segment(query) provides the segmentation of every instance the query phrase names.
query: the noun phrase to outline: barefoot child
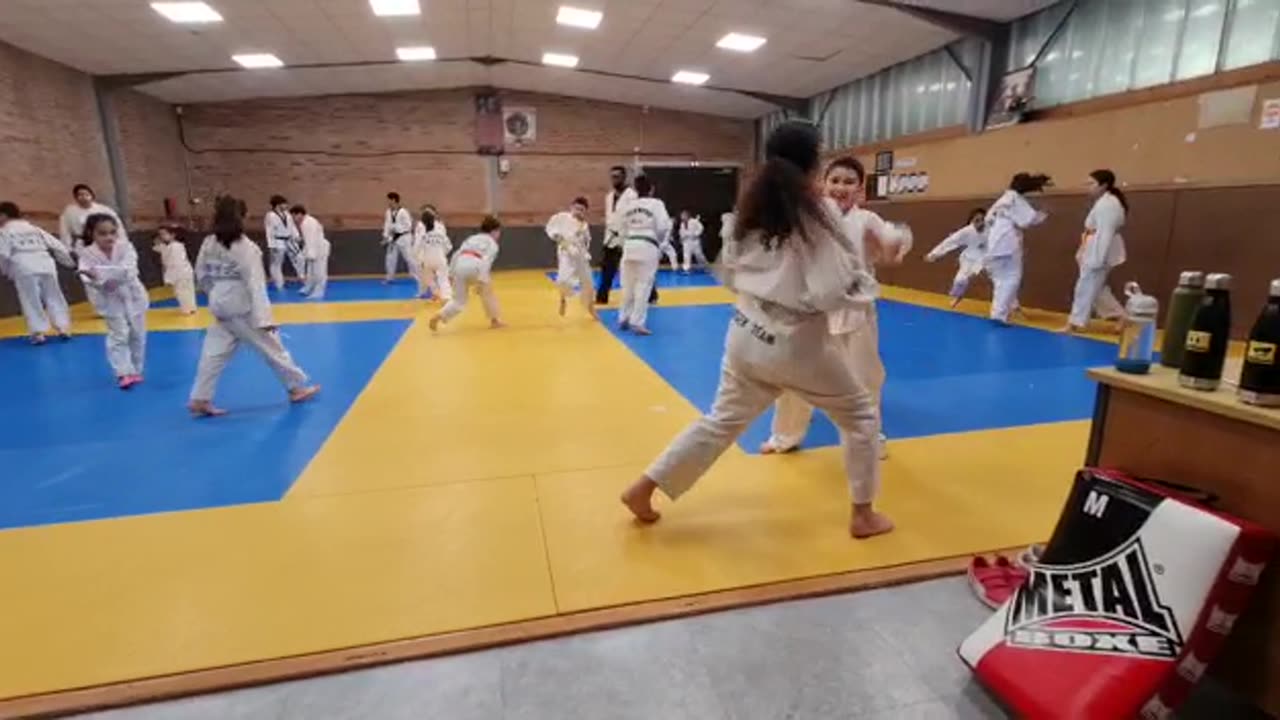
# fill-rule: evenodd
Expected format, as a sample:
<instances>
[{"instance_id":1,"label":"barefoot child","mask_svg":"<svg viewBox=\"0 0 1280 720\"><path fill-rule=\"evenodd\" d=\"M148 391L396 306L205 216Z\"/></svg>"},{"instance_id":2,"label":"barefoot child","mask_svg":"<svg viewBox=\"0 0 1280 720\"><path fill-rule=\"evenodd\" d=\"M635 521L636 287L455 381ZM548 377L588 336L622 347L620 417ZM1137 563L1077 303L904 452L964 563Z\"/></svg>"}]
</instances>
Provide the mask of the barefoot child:
<instances>
[{"instance_id":1,"label":"barefoot child","mask_svg":"<svg viewBox=\"0 0 1280 720\"><path fill-rule=\"evenodd\" d=\"M178 238L178 229L173 226L163 225L158 228L153 249L160 257L163 273L163 282L172 288L181 313L187 315L194 314L197 310L194 275L194 271L185 246Z\"/></svg>"},{"instance_id":2,"label":"barefoot child","mask_svg":"<svg viewBox=\"0 0 1280 720\"><path fill-rule=\"evenodd\" d=\"M689 210L681 210L678 231L681 241L683 256L683 272L687 273L691 272L694 266L704 267L708 264L703 250L702 241L704 227L699 217L693 216Z\"/></svg>"},{"instance_id":3,"label":"barefoot child","mask_svg":"<svg viewBox=\"0 0 1280 720\"><path fill-rule=\"evenodd\" d=\"M500 318L498 304L493 292L491 281L491 269L499 251L498 241L501 234L501 223L495 216L486 216L482 222L479 232L465 240L453 258L452 281L455 291L453 297L440 312L431 318L429 325L432 332L436 331L441 323L447 323L462 312L466 306L469 290L474 286L481 299L492 329L504 327Z\"/></svg>"},{"instance_id":4,"label":"barefoot child","mask_svg":"<svg viewBox=\"0 0 1280 720\"><path fill-rule=\"evenodd\" d=\"M949 293L951 300L950 307L955 308L963 298L972 279L983 272L986 249L986 209L978 208L971 211L968 223L949 235L924 257L927 262L935 262L951 252L960 249L959 266Z\"/></svg>"},{"instance_id":5,"label":"barefoot child","mask_svg":"<svg viewBox=\"0 0 1280 720\"><path fill-rule=\"evenodd\" d=\"M664 202L654 197L654 187L646 175L635 178L634 187L636 197L626 201L618 210L622 215L621 227L625 238L621 268L623 299L619 312L619 328L640 335L650 335L647 325L648 308L653 299L653 291L656 286L656 274L660 262L662 240L671 230L671 220Z\"/></svg>"},{"instance_id":6,"label":"barefoot child","mask_svg":"<svg viewBox=\"0 0 1280 720\"><path fill-rule=\"evenodd\" d=\"M119 226L113 216L105 214L92 214L84 222L84 247L79 254L79 273L84 282L88 298L107 325L106 348L108 360L115 373L119 389L126 390L143 381L146 340L146 314L149 304L148 293L139 278L137 253L131 242L118 238Z\"/></svg>"},{"instance_id":7,"label":"barefoot child","mask_svg":"<svg viewBox=\"0 0 1280 720\"><path fill-rule=\"evenodd\" d=\"M11 202L0 202L0 274L12 278L32 344L43 345L51 328L64 340L70 339L70 324L69 309L59 284L55 262L74 268L75 264L66 245L45 231L23 219L19 207Z\"/></svg>"},{"instance_id":8,"label":"barefoot child","mask_svg":"<svg viewBox=\"0 0 1280 720\"><path fill-rule=\"evenodd\" d=\"M329 256L331 251L331 244L325 235L323 225L314 216L310 216L304 205L291 206L290 215L303 240L302 251L306 261L306 277L302 294L313 300L323 300L327 289Z\"/></svg>"},{"instance_id":9,"label":"barefoot child","mask_svg":"<svg viewBox=\"0 0 1280 720\"><path fill-rule=\"evenodd\" d=\"M593 281L590 266L590 230L587 222L588 200L584 197L576 197L568 210L556 213L549 221L546 227L546 233L556 243L558 263L556 282L560 292L559 313L562 317L566 314L568 298L577 293L584 308L591 317L596 317L593 296Z\"/></svg>"},{"instance_id":10,"label":"barefoot child","mask_svg":"<svg viewBox=\"0 0 1280 720\"><path fill-rule=\"evenodd\" d=\"M419 295L424 296L429 293L433 299L446 303L452 299L452 287L449 276L448 254L452 251L452 244L443 222L438 216L434 207L428 205L423 208L419 221L415 226L414 242L420 267L419 280Z\"/></svg>"}]
</instances>

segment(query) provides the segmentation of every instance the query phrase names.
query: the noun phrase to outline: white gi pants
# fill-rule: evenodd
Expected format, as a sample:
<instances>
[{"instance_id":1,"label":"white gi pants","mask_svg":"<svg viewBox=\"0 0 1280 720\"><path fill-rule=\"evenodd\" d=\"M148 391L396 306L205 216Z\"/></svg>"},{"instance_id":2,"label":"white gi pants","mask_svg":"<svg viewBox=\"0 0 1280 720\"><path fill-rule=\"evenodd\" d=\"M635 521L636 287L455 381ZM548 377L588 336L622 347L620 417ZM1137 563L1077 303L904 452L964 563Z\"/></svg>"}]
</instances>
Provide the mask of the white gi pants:
<instances>
[{"instance_id":1,"label":"white gi pants","mask_svg":"<svg viewBox=\"0 0 1280 720\"><path fill-rule=\"evenodd\" d=\"M623 293L623 298L619 313L619 322L633 327L646 328L650 294L654 284L661 255L659 245L643 240L629 240L625 244L621 267L621 282Z\"/></svg>"},{"instance_id":2,"label":"white gi pants","mask_svg":"<svg viewBox=\"0 0 1280 720\"><path fill-rule=\"evenodd\" d=\"M676 271L680 266L677 254L673 243L668 242L662 245L661 251L665 256L671 269Z\"/></svg>"},{"instance_id":3,"label":"white gi pants","mask_svg":"<svg viewBox=\"0 0 1280 720\"><path fill-rule=\"evenodd\" d=\"M683 270L687 272L691 270L693 263L703 267L708 264L702 248L702 244L700 240L686 240L682 242L682 248L684 257L683 262Z\"/></svg>"},{"instance_id":4,"label":"white gi pants","mask_svg":"<svg viewBox=\"0 0 1280 720\"><path fill-rule=\"evenodd\" d=\"M306 279L302 292L314 301L324 299L327 288L329 255L326 254L320 257L309 260Z\"/></svg>"},{"instance_id":5,"label":"white gi pants","mask_svg":"<svg viewBox=\"0 0 1280 720\"><path fill-rule=\"evenodd\" d=\"M985 267L982 261L973 262L961 260L956 274L953 280L953 284L949 294L954 298L962 298L967 292L968 286L973 278L981 274Z\"/></svg>"},{"instance_id":6,"label":"white gi pants","mask_svg":"<svg viewBox=\"0 0 1280 720\"><path fill-rule=\"evenodd\" d=\"M499 319L499 307L490 282L484 275L479 261L474 261L467 257L463 257L456 262L453 277L454 294L440 313L441 320L446 323L464 311L467 304L469 291L474 287L481 300L487 316L491 321Z\"/></svg>"},{"instance_id":7,"label":"white gi pants","mask_svg":"<svg viewBox=\"0 0 1280 720\"><path fill-rule=\"evenodd\" d=\"M184 277L175 279L170 283L179 306L180 310L185 314L190 314L196 312L198 306L196 297L195 282L193 277Z\"/></svg>"},{"instance_id":8,"label":"white gi pants","mask_svg":"<svg viewBox=\"0 0 1280 720\"><path fill-rule=\"evenodd\" d=\"M1011 255L987 258L987 270L993 285L993 297L990 313L991 319L1007 323L1011 314L1018 305L1017 301L1023 272L1023 259L1020 252Z\"/></svg>"},{"instance_id":9,"label":"white gi pants","mask_svg":"<svg viewBox=\"0 0 1280 720\"><path fill-rule=\"evenodd\" d=\"M59 285L57 275L52 273L42 273L26 274L19 273L14 278L15 287L29 333L33 335L49 333L51 326L61 333L69 333L70 327L69 308Z\"/></svg>"},{"instance_id":10,"label":"white gi pants","mask_svg":"<svg viewBox=\"0 0 1280 720\"><path fill-rule=\"evenodd\" d=\"M853 502L863 504L873 501L879 489L878 422L873 396L850 366L846 341L830 334L825 315L816 315L789 335L775 334L738 311L728 329L719 387L711 411L680 434L644 474L674 500L691 488L748 425L785 391L791 391L826 412L840 429L845 467Z\"/></svg>"},{"instance_id":11,"label":"white gi pants","mask_svg":"<svg viewBox=\"0 0 1280 720\"><path fill-rule=\"evenodd\" d=\"M1082 328L1087 327L1092 311L1096 311L1097 315L1104 319L1113 319L1121 317L1124 312L1124 308L1107 285L1107 280L1111 267L1104 267L1087 269L1081 266L1075 287L1069 322L1072 326Z\"/></svg>"},{"instance_id":12,"label":"white gi pants","mask_svg":"<svg viewBox=\"0 0 1280 720\"><path fill-rule=\"evenodd\" d=\"M558 259L557 278L556 282L562 297L567 298L575 294L575 283L577 286L577 292L584 308L590 310L593 304L593 280L588 255L583 252L572 252L558 251Z\"/></svg>"},{"instance_id":13,"label":"white gi pants","mask_svg":"<svg viewBox=\"0 0 1280 720\"><path fill-rule=\"evenodd\" d=\"M305 281L306 277L306 263L299 253L290 250L286 248L272 248L268 247L269 254L270 274L273 284L277 290L283 290L285 286L285 278L283 269L286 255L290 264L293 268L298 279Z\"/></svg>"},{"instance_id":14,"label":"white gi pants","mask_svg":"<svg viewBox=\"0 0 1280 720\"><path fill-rule=\"evenodd\" d=\"M386 281L389 282L393 280L396 274L400 260L402 259L411 276L421 284L421 268L414 258L413 246L414 242L412 234L407 233L387 245L385 259Z\"/></svg>"},{"instance_id":15,"label":"white gi pants","mask_svg":"<svg viewBox=\"0 0 1280 720\"><path fill-rule=\"evenodd\" d=\"M218 381L227 364L234 355L242 342L263 357L285 387L291 391L306 385L308 381L307 375L294 361L281 342L278 331L269 331L253 326L247 315L228 319L219 319L207 329L204 340L194 385L190 399L194 401L212 401Z\"/></svg>"},{"instance_id":16,"label":"white gi pants","mask_svg":"<svg viewBox=\"0 0 1280 720\"><path fill-rule=\"evenodd\" d=\"M422 251L421 269L418 279L420 296L429 290L433 296L448 302L453 296L452 286L449 275L448 261L442 248L438 246L432 246Z\"/></svg>"},{"instance_id":17,"label":"white gi pants","mask_svg":"<svg viewBox=\"0 0 1280 720\"><path fill-rule=\"evenodd\" d=\"M107 358L117 378L143 374L145 362L146 334L145 311L134 314L105 316L104 320L107 328L105 343Z\"/></svg>"}]
</instances>

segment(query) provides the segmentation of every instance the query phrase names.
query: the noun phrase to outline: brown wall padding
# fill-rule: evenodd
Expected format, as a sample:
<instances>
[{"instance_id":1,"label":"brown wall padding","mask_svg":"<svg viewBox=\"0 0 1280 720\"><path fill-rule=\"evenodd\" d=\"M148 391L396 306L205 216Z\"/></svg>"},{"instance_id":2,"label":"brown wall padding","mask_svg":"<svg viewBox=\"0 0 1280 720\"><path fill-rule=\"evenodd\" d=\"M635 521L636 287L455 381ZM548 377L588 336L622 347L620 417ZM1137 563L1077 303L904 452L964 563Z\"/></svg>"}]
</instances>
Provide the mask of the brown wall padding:
<instances>
[{"instance_id":1,"label":"brown wall padding","mask_svg":"<svg viewBox=\"0 0 1280 720\"><path fill-rule=\"evenodd\" d=\"M1124 233L1129 261L1111 274L1111 286L1120 298L1124 282L1135 280L1165 304L1181 270L1231 273L1235 278L1233 334L1245 336L1265 299L1269 282L1280 274L1280 185L1252 187L1132 191L1128 196L1131 208ZM1043 225L1026 233L1025 273L1020 300L1025 306L1063 312L1068 311L1077 272L1074 255L1090 203L1086 196L1058 194L1033 200L1051 216ZM970 209L988 206L993 198L871 204L871 208L889 220L910 224L918 247L901 267L884 269L879 275L886 284L945 293L957 266L954 254L934 265L923 261L924 254L965 220ZM970 297L990 299L990 286L982 279L971 285Z\"/></svg>"}]
</instances>

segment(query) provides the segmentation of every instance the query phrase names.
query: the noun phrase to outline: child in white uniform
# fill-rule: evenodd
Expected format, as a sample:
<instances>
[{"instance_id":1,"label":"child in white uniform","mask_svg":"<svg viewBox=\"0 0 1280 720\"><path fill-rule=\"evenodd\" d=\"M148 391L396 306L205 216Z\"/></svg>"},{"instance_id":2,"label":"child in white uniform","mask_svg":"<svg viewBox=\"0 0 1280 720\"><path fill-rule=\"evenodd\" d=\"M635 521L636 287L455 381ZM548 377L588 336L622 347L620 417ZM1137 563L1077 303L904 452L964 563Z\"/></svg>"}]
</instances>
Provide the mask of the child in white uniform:
<instances>
[{"instance_id":1,"label":"child in white uniform","mask_svg":"<svg viewBox=\"0 0 1280 720\"><path fill-rule=\"evenodd\" d=\"M425 205L421 214L421 219L415 226L414 240L420 267L419 280L419 295L424 296L429 292L433 299L445 303L452 299L452 287L449 275L448 255L452 250L452 244L443 222L438 216L434 207Z\"/></svg>"},{"instance_id":2,"label":"child in white uniform","mask_svg":"<svg viewBox=\"0 0 1280 720\"><path fill-rule=\"evenodd\" d=\"M625 239L621 267L623 299L619 314L619 328L641 335L651 334L646 325L650 298L661 256L661 240L671 230L671 220L664 203L653 197L653 185L646 176L638 176L633 184L637 197L626 201L624 206L620 207L622 232Z\"/></svg>"},{"instance_id":3,"label":"child in white uniform","mask_svg":"<svg viewBox=\"0 0 1280 720\"><path fill-rule=\"evenodd\" d=\"M430 330L436 331L441 323L450 321L465 309L470 289L474 286L481 299L492 329L504 327L491 282L491 269L499 251L498 241L501 234L501 223L496 217L486 216L482 222L479 232L464 241L453 258L452 277L454 295L441 311L429 320Z\"/></svg>"},{"instance_id":4,"label":"child in white uniform","mask_svg":"<svg viewBox=\"0 0 1280 720\"><path fill-rule=\"evenodd\" d=\"M561 211L552 216L545 228L547 235L556 243L558 263L556 282L560 292L558 312L562 316L566 315L568 298L576 292L584 308L592 318L596 317L593 294L592 274L590 267L590 230L587 218L589 203L585 197L576 197L567 211Z\"/></svg>"},{"instance_id":5,"label":"child in white uniform","mask_svg":"<svg viewBox=\"0 0 1280 720\"><path fill-rule=\"evenodd\" d=\"M704 267L708 264L702 246L702 235L704 231L704 227L699 218L694 216L687 210L681 211L678 233L681 239L683 256L683 269L685 273L691 272L693 265Z\"/></svg>"},{"instance_id":6,"label":"child in white uniform","mask_svg":"<svg viewBox=\"0 0 1280 720\"><path fill-rule=\"evenodd\" d=\"M278 291L282 291L286 286L283 268L286 256L300 281L306 282L306 266L300 243L300 232L289 212L289 203L282 195L273 195L270 199L270 210L264 217L264 227L268 249L270 272L273 284Z\"/></svg>"},{"instance_id":7,"label":"child in white uniform","mask_svg":"<svg viewBox=\"0 0 1280 720\"><path fill-rule=\"evenodd\" d=\"M162 225L157 230L153 249L159 256L161 261L163 282L172 288L182 314L191 315L197 311L197 303L195 290L194 271L185 246L178 238L178 229L172 226Z\"/></svg>"},{"instance_id":8,"label":"child in white uniform","mask_svg":"<svg viewBox=\"0 0 1280 720\"><path fill-rule=\"evenodd\" d=\"M290 211L291 219L298 228L303 241L303 253L307 264L306 279L302 293L311 300L323 300L327 289L329 259L332 245L325 235L323 226L316 217L309 215L305 206L299 204L291 207Z\"/></svg>"},{"instance_id":9,"label":"child in white uniform","mask_svg":"<svg viewBox=\"0 0 1280 720\"><path fill-rule=\"evenodd\" d=\"M146 341L146 314L149 304L148 293L139 278L137 253L131 242L118 239L119 228L113 216L95 213L87 218L84 227L84 246L79 255L79 273L84 282L89 299L107 325L106 346L107 357L122 390L126 390L143 381Z\"/></svg>"},{"instance_id":10,"label":"child in white uniform","mask_svg":"<svg viewBox=\"0 0 1280 720\"><path fill-rule=\"evenodd\" d=\"M1070 333L1081 332L1087 327L1092 311L1105 320L1123 317L1124 308L1107 285L1107 278L1111 270L1123 264L1127 258L1125 244L1119 230L1124 226L1128 209L1127 198L1116 186L1116 177L1111 170L1101 169L1090 173L1089 193L1095 202L1085 221L1085 230L1076 257L1079 269L1069 320L1063 331Z\"/></svg>"},{"instance_id":11,"label":"child in white uniform","mask_svg":"<svg viewBox=\"0 0 1280 720\"><path fill-rule=\"evenodd\" d=\"M244 235L243 203L229 196L217 200L213 225L214 233L204 239L197 257L196 268L197 284L207 293L210 312L216 321L207 329L188 408L195 417L221 416L226 412L214 406L212 400L221 374L242 343L258 353L271 368L288 391L289 400L294 403L306 402L319 392L320 386L310 384L306 374L294 361L281 342L278 328L273 319L263 271L262 254L257 245Z\"/></svg>"},{"instance_id":12,"label":"child in white uniform","mask_svg":"<svg viewBox=\"0 0 1280 720\"><path fill-rule=\"evenodd\" d=\"M59 284L55 261L69 267L76 266L66 245L45 231L23 219L19 207L11 202L0 202L0 274L13 279L32 345L44 344L51 327L64 340L70 339L70 324L69 309Z\"/></svg>"},{"instance_id":13,"label":"child in white uniform","mask_svg":"<svg viewBox=\"0 0 1280 720\"><path fill-rule=\"evenodd\" d=\"M851 534L861 538L890 531L892 523L871 508L879 483L879 465L875 455L877 416L871 393L851 364L848 341L830 331L829 313L868 313L876 283L864 266L861 252L843 230L842 223L815 189L820 162L818 130L810 123L789 120L775 129L766 143L766 160L743 196L735 236L722 252L725 286L737 294L737 311L728 328L719 389L711 411L683 432L622 496L622 501L639 521L649 523L661 517L652 507L652 494L659 488L673 500L692 487L743 430L784 391L795 392L827 412L841 429L845 464L852 497Z\"/></svg>"},{"instance_id":14,"label":"child in white uniform","mask_svg":"<svg viewBox=\"0 0 1280 720\"><path fill-rule=\"evenodd\" d=\"M968 223L949 235L925 256L925 260L931 263L958 249L962 251L959 257L959 266L949 293L951 300L950 307L955 308L965 295L972 279L983 272L986 252L986 209L979 208L971 211Z\"/></svg>"},{"instance_id":15,"label":"child in white uniform","mask_svg":"<svg viewBox=\"0 0 1280 720\"><path fill-rule=\"evenodd\" d=\"M1026 229L1041 224L1047 217L1046 213L1038 210L1026 200L1025 195L1041 191L1051 183L1050 177L1042 174L1032 175L1024 172L1016 174L1012 179L1009 188L992 206L987 213L986 223L988 230L985 266L993 284L993 299L990 312L990 318L1007 326L1011 312L1015 311L1023 273L1023 236Z\"/></svg>"}]
</instances>

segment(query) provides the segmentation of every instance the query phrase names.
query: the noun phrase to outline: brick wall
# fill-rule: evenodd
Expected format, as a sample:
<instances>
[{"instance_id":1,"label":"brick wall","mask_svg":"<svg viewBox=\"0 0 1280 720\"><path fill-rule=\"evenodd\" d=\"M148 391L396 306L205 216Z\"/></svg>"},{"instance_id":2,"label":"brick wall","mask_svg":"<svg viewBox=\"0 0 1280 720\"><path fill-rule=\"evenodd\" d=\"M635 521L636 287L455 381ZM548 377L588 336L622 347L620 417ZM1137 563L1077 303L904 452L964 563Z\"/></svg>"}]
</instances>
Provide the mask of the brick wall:
<instances>
[{"instance_id":1,"label":"brick wall","mask_svg":"<svg viewBox=\"0 0 1280 720\"><path fill-rule=\"evenodd\" d=\"M116 116L121 156L125 173L133 225L151 225L164 216L163 200L167 197L175 199L179 216L184 213L187 193L183 169L183 150L179 140L177 124L173 109L170 105L133 90L121 89L110 93L110 106Z\"/></svg>"}]
</instances>

